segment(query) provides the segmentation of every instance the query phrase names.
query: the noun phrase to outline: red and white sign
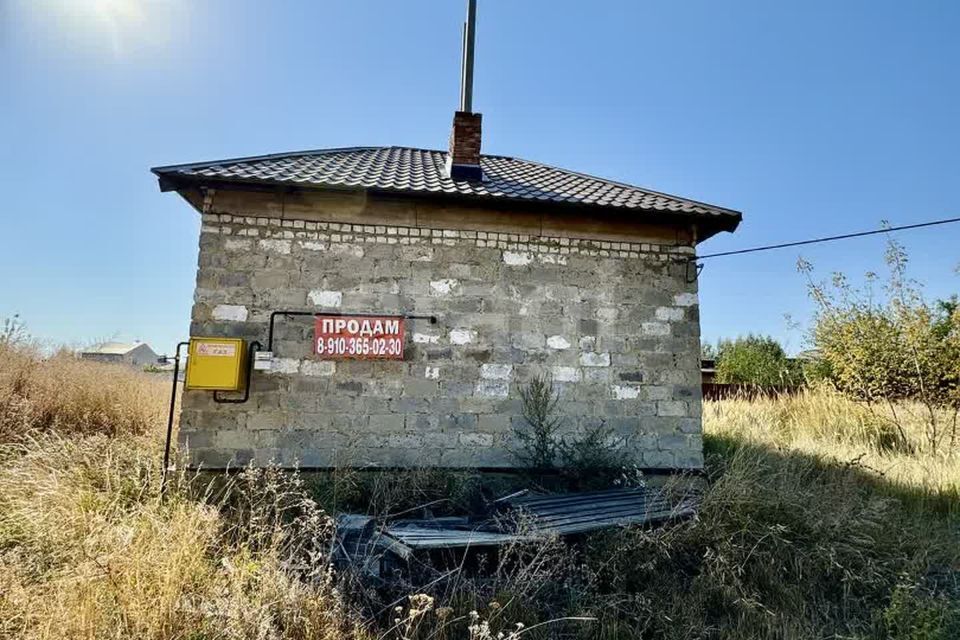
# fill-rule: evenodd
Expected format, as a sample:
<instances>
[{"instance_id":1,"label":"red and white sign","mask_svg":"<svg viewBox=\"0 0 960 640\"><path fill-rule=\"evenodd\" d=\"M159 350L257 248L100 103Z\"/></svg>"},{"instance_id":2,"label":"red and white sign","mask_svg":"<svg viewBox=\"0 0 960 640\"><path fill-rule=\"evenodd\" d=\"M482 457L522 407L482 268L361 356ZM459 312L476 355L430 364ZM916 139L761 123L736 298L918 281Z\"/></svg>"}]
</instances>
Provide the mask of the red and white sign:
<instances>
[{"instance_id":1,"label":"red and white sign","mask_svg":"<svg viewBox=\"0 0 960 640\"><path fill-rule=\"evenodd\" d=\"M317 315L315 321L314 354L325 360L358 359L377 359L402 360L404 349L404 318L395 316L341 316Z\"/></svg>"}]
</instances>

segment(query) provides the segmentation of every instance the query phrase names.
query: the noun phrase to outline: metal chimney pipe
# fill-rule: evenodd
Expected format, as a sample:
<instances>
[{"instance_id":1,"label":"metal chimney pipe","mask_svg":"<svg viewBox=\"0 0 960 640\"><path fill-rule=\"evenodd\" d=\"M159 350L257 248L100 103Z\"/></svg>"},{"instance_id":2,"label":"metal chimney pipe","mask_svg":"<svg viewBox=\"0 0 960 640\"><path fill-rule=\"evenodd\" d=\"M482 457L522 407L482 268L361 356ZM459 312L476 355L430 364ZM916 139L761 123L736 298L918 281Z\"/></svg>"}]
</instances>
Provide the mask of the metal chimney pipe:
<instances>
[{"instance_id":1,"label":"metal chimney pipe","mask_svg":"<svg viewBox=\"0 0 960 640\"><path fill-rule=\"evenodd\" d=\"M460 111L472 113L473 79L475 35L476 13L476 0L468 0L467 7L467 15L462 32L463 38L462 49L461 82Z\"/></svg>"}]
</instances>

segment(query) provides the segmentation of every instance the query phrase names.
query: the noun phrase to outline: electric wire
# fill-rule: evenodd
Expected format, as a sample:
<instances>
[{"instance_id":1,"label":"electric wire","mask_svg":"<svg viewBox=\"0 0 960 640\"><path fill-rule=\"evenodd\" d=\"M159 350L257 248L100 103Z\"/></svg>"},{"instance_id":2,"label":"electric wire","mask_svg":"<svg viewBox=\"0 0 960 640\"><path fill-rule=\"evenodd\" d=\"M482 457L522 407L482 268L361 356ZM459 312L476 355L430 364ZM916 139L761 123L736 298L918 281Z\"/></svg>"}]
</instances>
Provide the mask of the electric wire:
<instances>
[{"instance_id":1,"label":"electric wire","mask_svg":"<svg viewBox=\"0 0 960 640\"><path fill-rule=\"evenodd\" d=\"M836 241L893 232L948 224L960 222L960 217L950 218L893 227L885 227L880 229L804 240L749 248L696 256L690 258L690 261L697 261L712 258L731 256L764 251Z\"/></svg>"}]
</instances>

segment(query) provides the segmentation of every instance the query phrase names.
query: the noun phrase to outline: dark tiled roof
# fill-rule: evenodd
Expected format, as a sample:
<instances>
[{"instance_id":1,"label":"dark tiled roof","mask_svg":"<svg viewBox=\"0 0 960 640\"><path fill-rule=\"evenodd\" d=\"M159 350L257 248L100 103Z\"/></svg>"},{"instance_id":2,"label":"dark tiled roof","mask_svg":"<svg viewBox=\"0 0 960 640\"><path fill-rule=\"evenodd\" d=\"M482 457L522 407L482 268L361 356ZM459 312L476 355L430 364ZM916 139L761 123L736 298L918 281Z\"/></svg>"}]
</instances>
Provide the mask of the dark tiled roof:
<instances>
[{"instance_id":1,"label":"dark tiled roof","mask_svg":"<svg viewBox=\"0 0 960 640\"><path fill-rule=\"evenodd\" d=\"M484 181L451 180L445 169L446 152L402 147L358 147L299 152L154 168L154 173L167 180L247 182L290 185L318 188L356 188L411 194L444 194L470 198L571 204L608 209L681 215L712 219L718 228L732 230L740 220L740 212L517 158L487 155L481 158Z\"/></svg>"}]
</instances>

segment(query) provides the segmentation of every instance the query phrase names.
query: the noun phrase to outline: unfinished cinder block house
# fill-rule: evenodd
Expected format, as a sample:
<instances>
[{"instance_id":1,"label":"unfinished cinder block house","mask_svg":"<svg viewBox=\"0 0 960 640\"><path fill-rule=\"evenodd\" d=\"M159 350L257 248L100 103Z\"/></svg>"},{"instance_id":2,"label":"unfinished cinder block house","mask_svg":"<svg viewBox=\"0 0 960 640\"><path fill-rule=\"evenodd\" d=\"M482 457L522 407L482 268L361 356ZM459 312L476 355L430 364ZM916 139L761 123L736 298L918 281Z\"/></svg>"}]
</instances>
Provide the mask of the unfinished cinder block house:
<instances>
[{"instance_id":1,"label":"unfinished cinder block house","mask_svg":"<svg viewBox=\"0 0 960 640\"><path fill-rule=\"evenodd\" d=\"M502 467L516 464L509 451L513 426L520 418L519 386L538 373L549 374L558 386L567 430L583 430L602 422L620 436L639 467L696 468L702 464L699 329L696 282L688 261L698 243L720 231L733 231L741 217L737 212L514 158L479 155L479 140L462 150L463 123L474 141L480 115L457 113L451 151L483 173L481 179L461 179L447 167L450 153L397 147L323 150L155 169L165 190L177 190L202 216L199 264L190 335L240 337L264 342L271 313L284 310L434 316L437 320L406 320L403 360L328 359L313 352L313 323L298 316L276 319L271 371L253 371L247 404L217 404L209 392L186 391L179 434L194 464L216 467L254 462L320 467L338 464Z\"/></svg>"},{"instance_id":2,"label":"unfinished cinder block house","mask_svg":"<svg viewBox=\"0 0 960 640\"><path fill-rule=\"evenodd\" d=\"M702 466L699 322L694 257L697 244L720 232L735 230L742 216L735 211L513 157L481 154L481 118L465 100L454 117L448 151L393 147L363 147L309 151L155 168L162 191L176 191L202 216L199 261L190 335L257 340L269 361L251 373L245 400L188 388L184 395L179 439L193 465L209 468L269 463L306 468L340 466L516 467L514 429L522 425L520 387L537 375L550 375L559 393L564 433L605 427L638 467L650 469L696 469Z\"/></svg>"}]
</instances>

